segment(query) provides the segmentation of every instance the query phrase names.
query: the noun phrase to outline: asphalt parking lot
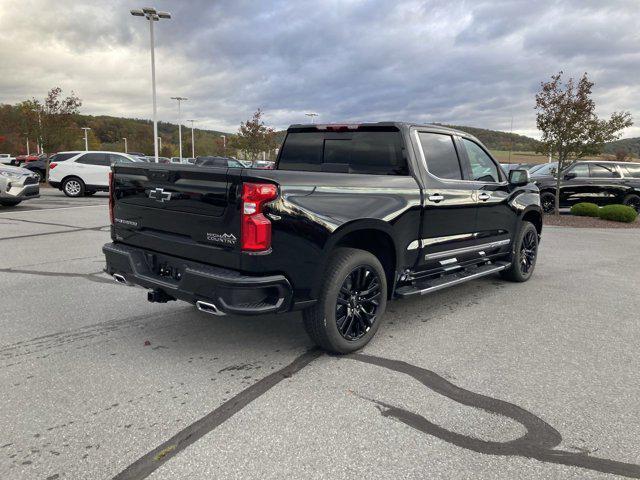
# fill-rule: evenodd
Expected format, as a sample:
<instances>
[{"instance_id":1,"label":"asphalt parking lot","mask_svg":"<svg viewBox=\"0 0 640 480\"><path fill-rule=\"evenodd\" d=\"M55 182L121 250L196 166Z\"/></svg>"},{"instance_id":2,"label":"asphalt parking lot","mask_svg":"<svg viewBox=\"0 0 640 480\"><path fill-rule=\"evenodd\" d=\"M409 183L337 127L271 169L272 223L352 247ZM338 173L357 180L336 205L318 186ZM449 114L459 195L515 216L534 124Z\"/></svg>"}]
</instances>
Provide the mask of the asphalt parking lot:
<instances>
[{"instance_id":1,"label":"asphalt parking lot","mask_svg":"<svg viewBox=\"0 0 640 480\"><path fill-rule=\"evenodd\" d=\"M528 284L511 284L493 276L421 298L390 303L384 326L362 353L346 357L329 356L312 349L297 314L251 318L219 318L200 313L186 303L149 304L143 289L122 287L103 274L102 244L109 240L106 195L69 200L59 192L43 188L42 197L12 209L0 207L0 479L133 479L288 478L573 479L640 478L640 305L639 230L545 229L536 274Z\"/></svg>"}]
</instances>

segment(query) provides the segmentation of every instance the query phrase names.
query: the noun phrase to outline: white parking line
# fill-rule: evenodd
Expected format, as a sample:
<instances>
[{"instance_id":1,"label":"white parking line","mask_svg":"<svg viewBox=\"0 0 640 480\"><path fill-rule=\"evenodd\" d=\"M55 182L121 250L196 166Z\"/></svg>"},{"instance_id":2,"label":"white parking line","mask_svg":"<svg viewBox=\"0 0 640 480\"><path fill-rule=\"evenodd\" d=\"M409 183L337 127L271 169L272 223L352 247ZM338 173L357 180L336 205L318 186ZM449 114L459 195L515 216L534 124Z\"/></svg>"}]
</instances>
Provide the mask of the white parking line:
<instances>
[{"instance_id":1,"label":"white parking line","mask_svg":"<svg viewBox=\"0 0 640 480\"><path fill-rule=\"evenodd\" d=\"M86 208L105 207L109 206L106 204L101 204L99 205L78 206L72 207L66 207L46 208L18 211L20 210L15 210L4 212L0 212L0 215L4 215L8 214L12 215L16 215L24 213L50 211L68 209L79 209Z\"/></svg>"}]
</instances>

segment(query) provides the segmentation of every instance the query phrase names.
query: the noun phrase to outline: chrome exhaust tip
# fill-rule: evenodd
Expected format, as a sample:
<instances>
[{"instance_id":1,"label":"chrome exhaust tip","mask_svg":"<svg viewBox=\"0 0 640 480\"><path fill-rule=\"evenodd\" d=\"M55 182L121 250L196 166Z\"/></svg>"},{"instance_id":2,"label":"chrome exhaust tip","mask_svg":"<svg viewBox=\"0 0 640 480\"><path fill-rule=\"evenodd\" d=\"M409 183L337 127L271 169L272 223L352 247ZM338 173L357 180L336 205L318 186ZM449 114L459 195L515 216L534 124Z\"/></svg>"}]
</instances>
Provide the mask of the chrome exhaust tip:
<instances>
[{"instance_id":1,"label":"chrome exhaust tip","mask_svg":"<svg viewBox=\"0 0 640 480\"><path fill-rule=\"evenodd\" d=\"M112 276L117 283L124 285L128 285L128 283L124 276L116 273L112 275Z\"/></svg>"},{"instance_id":2,"label":"chrome exhaust tip","mask_svg":"<svg viewBox=\"0 0 640 480\"><path fill-rule=\"evenodd\" d=\"M223 316L226 314L220 310L215 304L207 302L201 301L196 301L195 305L199 311L210 314L218 316Z\"/></svg>"}]
</instances>

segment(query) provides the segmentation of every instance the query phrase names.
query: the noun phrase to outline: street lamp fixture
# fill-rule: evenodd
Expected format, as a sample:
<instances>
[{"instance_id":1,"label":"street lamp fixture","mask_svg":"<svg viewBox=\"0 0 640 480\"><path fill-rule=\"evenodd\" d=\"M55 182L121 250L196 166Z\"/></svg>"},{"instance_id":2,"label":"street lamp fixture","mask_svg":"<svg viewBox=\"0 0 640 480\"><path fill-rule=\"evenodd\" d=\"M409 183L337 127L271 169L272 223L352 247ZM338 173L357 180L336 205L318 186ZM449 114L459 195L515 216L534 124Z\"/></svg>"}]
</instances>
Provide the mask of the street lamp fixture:
<instances>
[{"instance_id":1,"label":"street lamp fixture","mask_svg":"<svg viewBox=\"0 0 640 480\"><path fill-rule=\"evenodd\" d=\"M181 102L189 99L185 97L181 97L177 96L178 97L171 97L171 99L177 100L178 104L178 116L179 138L179 153L180 161L182 164L182 145L181 124Z\"/></svg>"},{"instance_id":2,"label":"street lamp fixture","mask_svg":"<svg viewBox=\"0 0 640 480\"><path fill-rule=\"evenodd\" d=\"M133 16L144 17L149 21L150 31L151 68L152 78L153 117L153 138L158 139L157 116L156 87L155 76L155 63L154 40L154 22L158 21L161 19L170 19L172 15L168 12L159 12L154 8L150 7L146 7L142 9L134 9L129 11ZM159 154L158 149L158 142L157 139L154 143L155 162L157 163Z\"/></svg>"},{"instance_id":3,"label":"street lamp fixture","mask_svg":"<svg viewBox=\"0 0 640 480\"><path fill-rule=\"evenodd\" d=\"M312 124L315 123L315 117L319 116L318 115L318 113L310 112L309 113L305 113L305 115L311 118L311 122Z\"/></svg>"},{"instance_id":4,"label":"street lamp fixture","mask_svg":"<svg viewBox=\"0 0 640 480\"><path fill-rule=\"evenodd\" d=\"M88 131L92 129L88 127L81 127L82 131L83 129L84 131L85 151L88 151Z\"/></svg>"}]
</instances>

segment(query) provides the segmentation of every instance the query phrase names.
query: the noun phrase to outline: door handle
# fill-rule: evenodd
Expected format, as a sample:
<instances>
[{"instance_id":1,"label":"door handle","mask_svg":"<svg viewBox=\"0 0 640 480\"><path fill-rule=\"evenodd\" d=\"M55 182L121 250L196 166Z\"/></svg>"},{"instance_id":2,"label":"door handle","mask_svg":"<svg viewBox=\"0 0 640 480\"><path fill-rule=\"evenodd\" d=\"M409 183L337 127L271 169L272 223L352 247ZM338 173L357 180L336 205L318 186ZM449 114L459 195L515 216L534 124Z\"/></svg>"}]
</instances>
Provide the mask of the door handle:
<instances>
[{"instance_id":1,"label":"door handle","mask_svg":"<svg viewBox=\"0 0 640 480\"><path fill-rule=\"evenodd\" d=\"M478 199L482 201L486 201L490 199L492 195L486 192L483 192L479 194Z\"/></svg>"},{"instance_id":2,"label":"door handle","mask_svg":"<svg viewBox=\"0 0 640 480\"><path fill-rule=\"evenodd\" d=\"M433 194L428 197L429 202L430 201L436 203L438 203L444 200L444 196L443 196L439 194Z\"/></svg>"}]
</instances>

